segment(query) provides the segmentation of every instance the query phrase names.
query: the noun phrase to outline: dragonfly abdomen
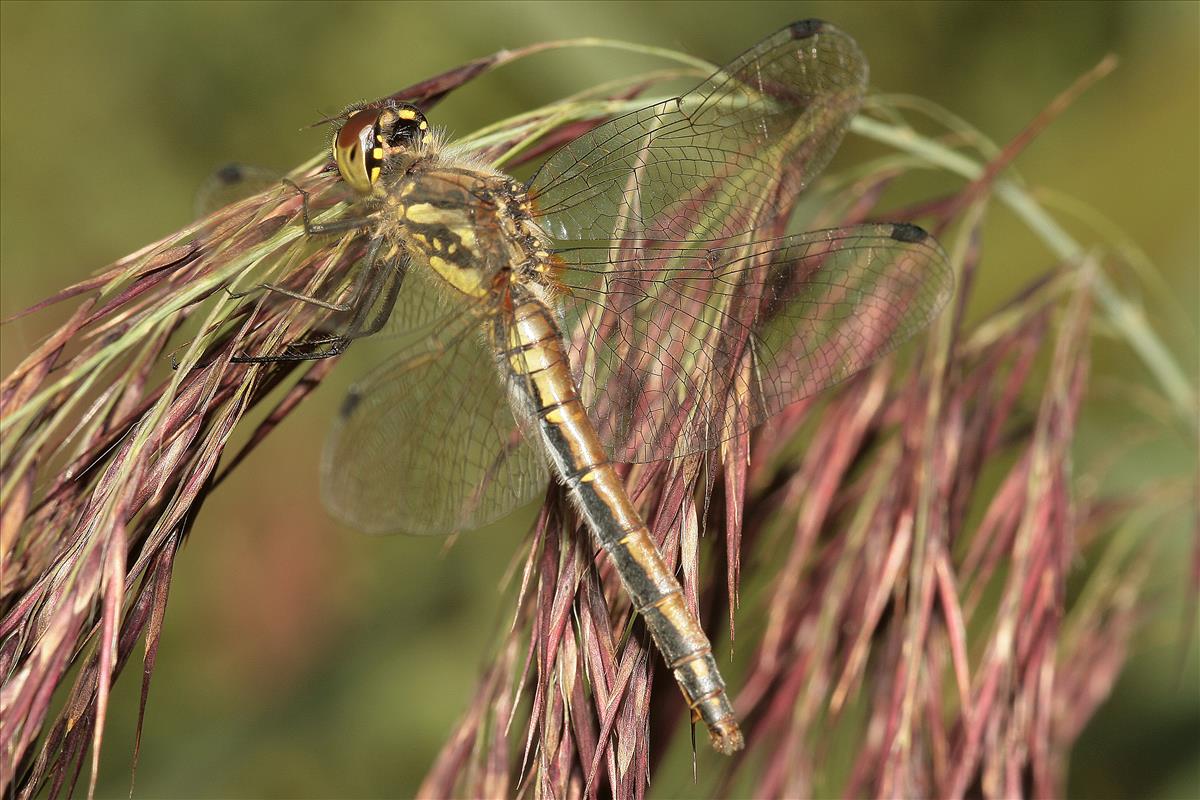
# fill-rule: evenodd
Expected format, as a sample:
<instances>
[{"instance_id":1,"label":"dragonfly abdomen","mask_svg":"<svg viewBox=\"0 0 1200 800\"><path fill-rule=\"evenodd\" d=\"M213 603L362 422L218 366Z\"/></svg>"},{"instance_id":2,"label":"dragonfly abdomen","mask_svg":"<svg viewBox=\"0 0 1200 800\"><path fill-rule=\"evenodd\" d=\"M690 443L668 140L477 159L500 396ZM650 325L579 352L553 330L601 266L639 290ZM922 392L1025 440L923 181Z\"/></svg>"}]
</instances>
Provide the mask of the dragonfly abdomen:
<instances>
[{"instance_id":1,"label":"dragonfly abdomen","mask_svg":"<svg viewBox=\"0 0 1200 800\"><path fill-rule=\"evenodd\" d=\"M696 719L703 720L717 750L728 753L741 748L743 741L707 636L684 602L682 588L664 562L642 518L633 505L607 456L576 389L553 311L539 299L529 295L518 300L506 338L506 362L517 385L526 387L528 406L562 482L566 485L593 535L611 559L629 595L674 674Z\"/></svg>"}]
</instances>

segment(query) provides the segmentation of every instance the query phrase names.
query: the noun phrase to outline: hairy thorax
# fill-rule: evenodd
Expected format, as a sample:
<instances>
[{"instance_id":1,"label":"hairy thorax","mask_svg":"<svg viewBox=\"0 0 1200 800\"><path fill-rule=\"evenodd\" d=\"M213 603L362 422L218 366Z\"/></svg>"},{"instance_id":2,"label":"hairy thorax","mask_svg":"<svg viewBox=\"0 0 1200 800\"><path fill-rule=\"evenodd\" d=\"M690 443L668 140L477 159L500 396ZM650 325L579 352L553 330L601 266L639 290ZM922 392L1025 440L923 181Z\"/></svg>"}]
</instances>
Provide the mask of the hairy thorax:
<instances>
[{"instance_id":1,"label":"hairy thorax","mask_svg":"<svg viewBox=\"0 0 1200 800\"><path fill-rule=\"evenodd\" d=\"M551 271L550 255L541 232L530 218L530 206L523 187L509 176L447 163L436 157L418 161L390 184L380 199L380 232L407 252L416 265L427 264L431 271L454 291L471 298L483 298L503 288L512 279L542 283Z\"/></svg>"}]
</instances>

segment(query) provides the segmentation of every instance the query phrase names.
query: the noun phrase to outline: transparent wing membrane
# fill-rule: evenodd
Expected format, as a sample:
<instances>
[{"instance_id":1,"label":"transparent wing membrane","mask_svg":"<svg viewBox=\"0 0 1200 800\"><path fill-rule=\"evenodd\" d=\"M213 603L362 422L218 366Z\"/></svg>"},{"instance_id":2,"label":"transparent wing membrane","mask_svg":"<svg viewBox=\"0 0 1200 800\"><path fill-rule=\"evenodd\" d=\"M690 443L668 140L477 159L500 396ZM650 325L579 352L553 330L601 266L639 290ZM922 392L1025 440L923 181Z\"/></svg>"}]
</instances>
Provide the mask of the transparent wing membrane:
<instances>
[{"instance_id":1,"label":"transparent wing membrane","mask_svg":"<svg viewBox=\"0 0 1200 800\"><path fill-rule=\"evenodd\" d=\"M430 335L415 338L384 365L350 391L327 445L322 469L324 500L331 511L345 522L364 531L439 534L476 528L502 516L544 491L549 476L540 450L525 438L509 404L509 390L484 331L489 319L479 308L460 309L428 327Z\"/></svg>"},{"instance_id":2,"label":"transparent wing membrane","mask_svg":"<svg viewBox=\"0 0 1200 800\"><path fill-rule=\"evenodd\" d=\"M221 167L208 176L197 191L194 200L194 216L200 218L228 205L243 200L261 192L280 188L283 176L272 170L242 163L232 162Z\"/></svg>"},{"instance_id":3,"label":"transparent wing membrane","mask_svg":"<svg viewBox=\"0 0 1200 800\"><path fill-rule=\"evenodd\" d=\"M763 227L784 220L795 197L818 176L833 155L866 90L868 67L853 39L827 24L809 21L791 25L747 51L685 96L615 119L567 145L550 158L529 186L539 224L564 245L564 317L575 373L594 423L615 461L648 461L707 449L866 366L920 329L947 299L953 282L941 250L916 227L885 225L823 231L777 240Z\"/></svg>"},{"instance_id":4,"label":"transparent wing membrane","mask_svg":"<svg viewBox=\"0 0 1200 800\"><path fill-rule=\"evenodd\" d=\"M562 300L571 361L589 414L614 461L637 462L668 458L707 449L772 416L787 405L849 377L921 330L948 298L953 278L939 246L916 226L883 224L835 229L741 245L706 247L702 242L639 250L639 255L610 263L607 250L584 248L562 253L572 268L564 277L570 291Z\"/></svg>"},{"instance_id":5,"label":"transparent wing membrane","mask_svg":"<svg viewBox=\"0 0 1200 800\"><path fill-rule=\"evenodd\" d=\"M776 195L794 195L819 174L834 153L866 90L868 69L865 58L852 38L830 26L810 21L789 26L750 49L686 95L617 118L576 139L551 156L529 186L541 225L554 239L612 242L711 240L753 231Z\"/></svg>"}]
</instances>

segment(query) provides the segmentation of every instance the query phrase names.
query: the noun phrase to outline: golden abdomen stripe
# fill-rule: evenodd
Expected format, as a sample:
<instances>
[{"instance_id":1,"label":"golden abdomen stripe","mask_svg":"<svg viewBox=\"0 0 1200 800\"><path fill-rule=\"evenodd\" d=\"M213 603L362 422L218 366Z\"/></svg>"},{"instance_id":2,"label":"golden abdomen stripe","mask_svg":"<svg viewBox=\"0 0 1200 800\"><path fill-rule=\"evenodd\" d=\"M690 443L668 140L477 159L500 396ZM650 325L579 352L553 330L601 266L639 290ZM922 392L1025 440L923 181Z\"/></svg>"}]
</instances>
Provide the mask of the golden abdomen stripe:
<instances>
[{"instance_id":1,"label":"golden abdomen stripe","mask_svg":"<svg viewBox=\"0 0 1200 800\"><path fill-rule=\"evenodd\" d=\"M609 461L578 395L552 311L536 299L528 296L514 307L512 322L502 340L502 358L526 392L534 417L560 477L572 494L593 536L608 554L634 604L676 678L688 704L706 724L716 749L728 753L741 748L742 739L706 634L685 604L682 589L664 562L646 526Z\"/></svg>"}]
</instances>

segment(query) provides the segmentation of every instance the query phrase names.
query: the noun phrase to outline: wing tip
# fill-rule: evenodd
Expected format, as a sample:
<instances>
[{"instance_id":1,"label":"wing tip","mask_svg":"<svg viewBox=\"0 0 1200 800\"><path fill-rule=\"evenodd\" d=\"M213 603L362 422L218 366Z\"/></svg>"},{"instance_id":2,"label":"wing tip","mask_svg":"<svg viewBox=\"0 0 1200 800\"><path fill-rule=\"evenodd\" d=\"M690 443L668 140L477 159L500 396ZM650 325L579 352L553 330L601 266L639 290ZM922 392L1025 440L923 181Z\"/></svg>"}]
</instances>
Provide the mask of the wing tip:
<instances>
[{"instance_id":1,"label":"wing tip","mask_svg":"<svg viewBox=\"0 0 1200 800\"><path fill-rule=\"evenodd\" d=\"M794 39L805 39L817 34L827 27L828 23L816 18L810 18L795 22L787 27Z\"/></svg>"},{"instance_id":2,"label":"wing tip","mask_svg":"<svg viewBox=\"0 0 1200 800\"><path fill-rule=\"evenodd\" d=\"M362 398L361 393L352 389L345 396L339 408L338 413L339 418L344 420L350 417L361 402Z\"/></svg>"},{"instance_id":3,"label":"wing tip","mask_svg":"<svg viewBox=\"0 0 1200 800\"><path fill-rule=\"evenodd\" d=\"M930 238L930 234L919 226L908 223L894 223L889 234L890 238L896 241L908 243L921 243Z\"/></svg>"}]
</instances>

